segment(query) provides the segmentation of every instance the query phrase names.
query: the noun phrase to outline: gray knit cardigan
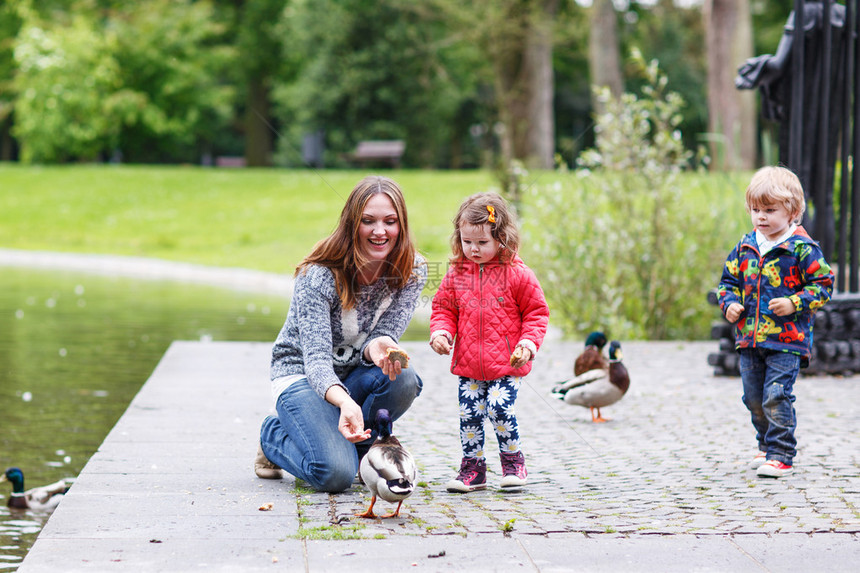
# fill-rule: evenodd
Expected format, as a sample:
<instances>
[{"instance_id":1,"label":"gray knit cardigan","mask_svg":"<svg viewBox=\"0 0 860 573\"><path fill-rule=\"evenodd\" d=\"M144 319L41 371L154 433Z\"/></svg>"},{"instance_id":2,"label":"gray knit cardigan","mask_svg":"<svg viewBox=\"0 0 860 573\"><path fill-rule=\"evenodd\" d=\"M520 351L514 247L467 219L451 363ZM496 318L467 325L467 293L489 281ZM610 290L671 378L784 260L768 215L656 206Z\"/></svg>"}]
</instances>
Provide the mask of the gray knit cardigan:
<instances>
[{"instance_id":1,"label":"gray knit cardigan","mask_svg":"<svg viewBox=\"0 0 860 573\"><path fill-rule=\"evenodd\" d=\"M273 346L270 374L272 380L290 375L305 375L313 389L323 398L331 385L340 384L358 364L371 365L364 358L364 349L374 339L386 335L398 342L414 313L420 294L427 280L427 266L423 258L416 254L413 278L401 290L391 289L384 278L359 289L356 306L347 312L343 309L336 289L334 277L328 268L316 265L308 266L307 272L296 277L293 295L285 323Z\"/></svg>"}]
</instances>

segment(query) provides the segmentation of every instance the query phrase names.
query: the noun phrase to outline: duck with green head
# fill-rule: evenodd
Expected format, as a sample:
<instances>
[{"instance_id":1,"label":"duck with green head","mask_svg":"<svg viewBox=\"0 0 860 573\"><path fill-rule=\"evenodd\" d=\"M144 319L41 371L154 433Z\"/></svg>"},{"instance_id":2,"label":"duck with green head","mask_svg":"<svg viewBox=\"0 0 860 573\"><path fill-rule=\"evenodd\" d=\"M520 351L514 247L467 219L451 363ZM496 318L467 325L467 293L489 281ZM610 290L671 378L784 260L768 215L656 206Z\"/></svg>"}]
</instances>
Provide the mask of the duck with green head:
<instances>
[{"instance_id":1,"label":"duck with green head","mask_svg":"<svg viewBox=\"0 0 860 573\"><path fill-rule=\"evenodd\" d=\"M605 334L598 331L594 331L589 334L585 342L585 347L582 353L575 359L574 366L574 376L578 376L588 371L596 369L606 369L608 365L607 359L603 356L602 351L608 341Z\"/></svg>"},{"instance_id":2,"label":"duck with green head","mask_svg":"<svg viewBox=\"0 0 860 573\"><path fill-rule=\"evenodd\" d=\"M12 485L12 493L7 501L7 507L14 509L49 510L55 508L69 488L65 481L63 480L44 486L33 488L29 490L24 490L24 475L22 469L10 466L0 478L0 482L9 481Z\"/></svg>"},{"instance_id":3,"label":"duck with green head","mask_svg":"<svg viewBox=\"0 0 860 573\"><path fill-rule=\"evenodd\" d=\"M416 486L417 468L414 458L392 433L392 419L387 409L379 409L375 416L374 428L379 436L361 460L359 470L359 474L372 495L370 505L366 511L356 515L367 518L376 518L373 508L378 498L398 505L394 512L379 517L398 517L403 501L412 494Z\"/></svg>"},{"instance_id":4,"label":"duck with green head","mask_svg":"<svg viewBox=\"0 0 860 573\"><path fill-rule=\"evenodd\" d=\"M618 402L627 392L630 383L628 371L623 363L620 342L613 340L609 346L609 359L605 369L592 369L556 387L552 392L567 404L584 406L590 408L593 422L598 423L610 421L601 416L600 409Z\"/></svg>"}]
</instances>

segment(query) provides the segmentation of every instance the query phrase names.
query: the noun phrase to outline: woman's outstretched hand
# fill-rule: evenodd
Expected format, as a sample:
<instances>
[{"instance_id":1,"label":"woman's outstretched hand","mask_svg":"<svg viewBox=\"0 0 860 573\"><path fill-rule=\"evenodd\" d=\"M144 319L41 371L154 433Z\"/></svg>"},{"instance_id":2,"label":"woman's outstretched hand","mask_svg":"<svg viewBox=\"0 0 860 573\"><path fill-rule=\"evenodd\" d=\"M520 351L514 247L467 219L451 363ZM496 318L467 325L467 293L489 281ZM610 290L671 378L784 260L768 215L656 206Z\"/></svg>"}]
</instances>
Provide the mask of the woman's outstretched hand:
<instances>
[{"instance_id":1,"label":"woman's outstretched hand","mask_svg":"<svg viewBox=\"0 0 860 573\"><path fill-rule=\"evenodd\" d=\"M402 367L400 361L392 361L388 356L388 351L390 348L402 350L392 338L384 336L375 339L367 346L366 351L367 358L376 365L393 381L402 371Z\"/></svg>"},{"instance_id":2,"label":"woman's outstretched hand","mask_svg":"<svg viewBox=\"0 0 860 573\"><path fill-rule=\"evenodd\" d=\"M364 429L364 423L362 410L355 401L351 398L343 387L335 385L328 389L326 393L326 400L330 403L339 408L340 412L338 424L338 430L349 442L354 443L363 441L371 437L371 429Z\"/></svg>"}]
</instances>

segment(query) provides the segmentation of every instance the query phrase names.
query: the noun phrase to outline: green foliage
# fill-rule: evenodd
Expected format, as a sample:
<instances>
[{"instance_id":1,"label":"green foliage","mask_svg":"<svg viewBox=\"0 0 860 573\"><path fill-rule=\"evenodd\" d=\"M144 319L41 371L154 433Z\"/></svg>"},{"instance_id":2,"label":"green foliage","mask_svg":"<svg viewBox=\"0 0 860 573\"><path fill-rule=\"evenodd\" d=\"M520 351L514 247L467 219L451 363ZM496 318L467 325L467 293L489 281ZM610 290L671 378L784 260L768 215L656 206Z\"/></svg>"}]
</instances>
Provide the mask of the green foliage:
<instances>
[{"instance_id":1,"label":"green foliage","mask_svg":"<svg viewBox=\"0 0 860 573\"><path fill-rule=\"evenodd\" d=\"M395 0L368 2L361 0L296 1L285 14L286 57L303 64L295 80L280 85L273 91L281 123L291 126L281 142L281 163L295 165L299 163L298 148L302 133L324 130L329 153L325 165L343 165L341 154L352 150L358 141L369 139L404 139L407 145L405 161L414 165L436 165L454 136L451 130L465 102L473 94L476 68L470 45L443 42L445 31L443 23L425 18L411 3Z\"/></svg>"},{"instance_id":2,"label":"green foliage","mask_svg":"<svg viewBox=\"0 0 860 573\"><path fill-rule=\"evenodd\" d=\"M112 53L113 36L99 34L92 20L82 16L75 16L69 22L48 27L39 22L29 21L25 23L18 37L15 53L18 70L15 87L19 95L15 105L16 122L14 132L20 141L23 162L60 161L75 158L94 159L99 152L115 143L117 135L118 118L104 108L113 106L115 97L120 87L119 66Z\"/></svg>"},{"instance_id":3,"label":"green foliage","mask_svg":"<svg viewBox=\"0 0 860 573\"><path fill-rule=\"evenodd\" d=\"M18 68L15 87L19 96L15 105L15 135L20 141L24 162L50 162L76 159L91 160L120 148L140 161L197 159L186 154L196 140L213 139L217 126L225 124L232 112L233 89L218 84L218 72L230 62L232 49L212 44L222 30L215 20L210 2L154 0L107 12L105 19L94 10L76 10L50 20L25 10L23 27L17 38L15 57Z\"/></svg>"},{"instance_id":4,"label":"green foliage","mask_svg":"<svg viewBox=\"0 0 860 573\"><path fill-rule=\"evenodd\" d=\"M14 100L14 91L11 86L15 68L12 48L14 44L14 39L17 35L21 25L21 21L13 7L7 2L0 1L0 127L11 114Z\"/></svg>"},{"instance_id":5,"label":"green foliage","mask_svg":"<svg viewBox=\"0 0 860 573\"><path fill-rule=\"evenodd\" d=\"M680 6L672 0L659 0L655 3L631 3L629 12L625 13L625 20L633 23L623 27L622 53L629 53L633 48L641 51L645 59L658 61L673 88L686 103L679 111L683 118L683 135L688 149L694 148L701 134L708 130L708 117L706 79L706 59L704 38L705 32L701 6ZM645 83L635 64L627 69L626 79L627 91L637 91Z\"/></svg>"},{"instance_id":6,"label":"green foliage","mask_svg":"<svg viewBox=\"0 0 860 573\"><path fill-rule=\"evenodd\" d=\"M223 43L224 28L218 21L211 3L169 0L152 0L148 2L131 4L108 23L117 36L117 59L121 66L122 92L130 105L123 106L121 148L138 161L196 161L199 156L193 145L196 141L202 144L211 142L219 131L232 117L235 94L233 87L221 84L220 78L226 68L234 63L235 49Z\"/></svg>"},{"instance_id":7,"label":"green foliage","mask_svg":"<svg viewBox=\"0 0 860 573\"><path fill-rule=\"evenodd\" d=\"M602 92L606 113L597 118L597 146L582 155L583 170L575 177L558 177L554 184L533 186L526 201L534 243L531 257L554 311L553 321L569 334L580 334L597 329L610 332L614 338L705 338L711 317L704 295L717 281L723 258L738 237L733 226L726 225L727 212L743 213L741 203L717 202L724 181L681 174L691 163L690 153L684 149L679 128L682 98L667 90L667 81L654 62L648 65L636 54L633 59L647 79L642 97L627 93L617 100Z\"/></svg>"},{"instance_id":8,"label":"green foliage","mask_svg":"<svg viewBox=\"0 0 860 573\"><path fill-rule=\"evenodd\" d=\"M491 167L500 151L499 110L507 110L519 91L506 92L507 72L519 69L523 58L515 47L530 24L529 15L547 5L533 0L493 0L465 3L458 0L243 0L0 0L0 138L13 120L18 124L14 132L26 161L52 162L103 159L121 150L124 162L197 162L203 153L238 155L271 144L260 134L257 110L278 139L277 164L300 166L302 135L324 131L327 167L345 167L345 156L360 140L390 138L407 140L404 165L427 167ZM688 149L707 123L700 6L680 7L670 0L631 4L619 13L622 47L640 46L647 56L661 61L677 91L690 103L681 110ZM576 2L560 2L553 23L554 115L557 153L569 165L592 140L587 60L588 8ZM787 13L770 18L769 0L752 5L758 21L769 18L767 33L780 32ZM23 49L20 62L11 57L13 45ZM629 86L637 86L636 78L625 72Z\"/></svg>"}]
</instances>

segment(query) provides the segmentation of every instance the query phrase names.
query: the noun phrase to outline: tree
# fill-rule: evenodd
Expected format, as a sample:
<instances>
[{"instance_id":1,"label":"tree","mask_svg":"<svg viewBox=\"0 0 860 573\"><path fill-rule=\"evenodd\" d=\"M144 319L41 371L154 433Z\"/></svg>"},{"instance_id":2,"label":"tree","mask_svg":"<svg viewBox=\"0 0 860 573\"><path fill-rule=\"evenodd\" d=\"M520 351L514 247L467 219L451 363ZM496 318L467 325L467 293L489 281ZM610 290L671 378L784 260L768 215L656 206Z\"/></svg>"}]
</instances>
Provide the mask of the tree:
<instances>
[{"instance_id":1,"label":"tree","mask_svg":"<svg viewBox=\"0 0 860 573\"><path fill-rule=\"evenodd\" d=\"M136 161L199 161L201 153L208 151L232 119L236 85L223 82L228 70L236 63L235 48L226 42L227 27L223 24L210 1L149 0L126 4L112 12L106 26L115 31L117 40L116 57L121 69L122 90L135 104L124 109L123 124L119 145L126 158Z\"/></svg>"},{"instance_id":2,"label":"tree","mask_svg":"<svg viewBox=\"0 0 860 573\"><path fill-rule=\"evenodd\" d=\"M460 12L459 31L469 30L477 35L478 45L482 48L494 71L494 84L497 109L503 128L501 135L501 149L503 162L508 165L512 159L520 159L529 167L552 168L554 164L555 130L553 111L554 77L552 66L554 19L559 9L559 0L495 0L491 2L458 3L456 9Z\"/></svg>"},{"instance_id":3,"label":"tree","mask_svg":"<svg viewBox=\"0 0 860 573\"><path fill-rule=\"evenodd\" d=\"M421 12L402 0L371 2L360 0L294 1L284 22L285 55L299 64L294 76L281 81L274 93L279 121L286 126L281 144L281 162L291 164L299 163L298 143L304 133L324 131L327 148L326 165L342 163L341 155L352 150L358 141L369 139L402 139L406 141L405 162L413 165L432 166L448 163L441 155L453 147L452 127L470 98L474 98L482 73L481 65L473 65L472 46L444 43L442 23L437 20L423 18Z\"/></svg>"},{"instance_id":4,"label":"tree","mask_svg":"<svg viewBox=\"0 0 860 573\"><path fill-rule=\"evenodd\" d=\"M13 130L20 143L22 162L43 162L64 161L76 158L92 160L117 141L119 120L115 114L122 106L123 97L119 92L119 67L110 47L114 40L113 36L96 34L94 20L79 13L67 21L49 28L36 19L25 19L15 47L15 57L18 68L15 85L18 96L15 103L16 122Z\"/></svg>"},{"instance_id":5,"label":"tree","mask_svg":"<svg viewBox=\"0 0 860 573\"><path fill-rule=\"evenodd\" d=\"M592 85L597 88L607 87L614 98L620 97L624 89L624 85L621 68L620 47L616 12L612 0L594 0L590 13L589 56L589 69ZM599 111L599 98L594 97L592 101L594 109Z\"/></svg>"},{"instance_id":6,"label":"tree","mask_svg":"<svg viewBox=\"0 0 860 573\"><path fill-rule=\"evenodd\" d=\"M19 32L21 24L21 20L14 7L5 1L0 0L0 161L8 161L12 159L14 146L11 134L12 112L14 106L15 94L13 87L13 81L16 66L13 55L13 47L15 38Z\"/></svg>"},{"instance_id":7,"label":"tree","mask_svg":"<svg viewBox=\"0 0 860 573\"><path fill-rule=\"evenodd\" d=\"M222 71L231 60L232 49L218 43L223 27L215 20L210 2L151 0L147 2L122 3L116 8L83 1L74 5L74 9L57 9L46 15L24 7L19 11L24 21L15 45L17 71L14 133L19 141L23 161L93 160L119 152L131 161L196 161L202 148L214 139L232 114L233 89L219 83Z\"/></svg>"},{"instance_id":8,"label":"tree","mask_svg":"<svg viewBox=\"0 0 860 573\"><path fill-rule=\"evenodd\" d=\"M720 169L752 169L756 164L756 119L754 94L749 91L740 91L735 88L734 81L738 66L753 55L751 18L748 0L705 0L703 11L708 62L707 86L709 117L709 131L716 139L712 144L711 155L714 159L713 166Z\"/></svg>"},{"instance_id":9,"label":"tree","mask_svg":"<svg viewBox=\"0 0 860 573\"><path fill-rule=\"evenodd\" d=\"M248 166L266 166L272 164L274 133L271 126L271 92L274 80L278 75L283 63L283 40L278 27L288 0L229 0L236 7L236 43L238 55L237 61L243 63L238 67L240 83L244 85L244 110L245 158Z\"/></svg>"}]
</instances>

